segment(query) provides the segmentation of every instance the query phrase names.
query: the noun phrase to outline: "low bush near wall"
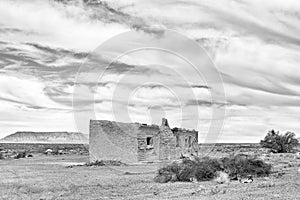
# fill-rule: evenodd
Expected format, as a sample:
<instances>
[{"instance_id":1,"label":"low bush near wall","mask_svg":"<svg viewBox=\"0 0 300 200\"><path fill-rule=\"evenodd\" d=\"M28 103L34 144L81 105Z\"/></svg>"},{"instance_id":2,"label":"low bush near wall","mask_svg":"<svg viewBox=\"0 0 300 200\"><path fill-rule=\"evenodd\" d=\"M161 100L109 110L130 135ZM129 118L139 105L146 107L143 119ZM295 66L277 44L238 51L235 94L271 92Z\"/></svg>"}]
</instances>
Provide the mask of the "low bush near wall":
<instances>
[{"instance_id":1,"label":"low bush near wall","mask_svg":"<svg viewBox=\"0 0 300 200\"><path fill-rule=\"evenodd\" d=\"M196 159L194 163L195 163L195 168L194 166L195 172L195 177L197 181L207 181L213 179L218 171L223 171L224 169L224 167L221 161L222 160L210 158L209 157L205 157L201 159Z\"/></svg>"},{"instance_id":2,"label":"low bush near wall","mask_svg":"<svg viewBox=\"0 0 300 200\"><path fill-rule=\"evenodd\" d=\"M120 161L116 160L99 160L101 161L95 160L97 161L90 162L85 164L85 166L122 166L126 165L126 164Z\"/></svg>"},{"instance_id":3,"label":"low bush near wall","mask_svg":"<svg viewBox=\"0 0 300 200\"><path fill-rule=\"evenodd\" d=\"M198 181L206 181L214 179L219 172L226 172L232 180L238 177L244 177L249 175L258 176L268 176L271 172L271 166L263 161L252 157L241 155L234 155L236 156L226 157L218 159L208 157L200 158L196 158L192 160L185 158L183 160L174 162L158 170L158 174L153 181L162 183L172 181L191 181L195 179Z\"/></svg>"}]
</instances>

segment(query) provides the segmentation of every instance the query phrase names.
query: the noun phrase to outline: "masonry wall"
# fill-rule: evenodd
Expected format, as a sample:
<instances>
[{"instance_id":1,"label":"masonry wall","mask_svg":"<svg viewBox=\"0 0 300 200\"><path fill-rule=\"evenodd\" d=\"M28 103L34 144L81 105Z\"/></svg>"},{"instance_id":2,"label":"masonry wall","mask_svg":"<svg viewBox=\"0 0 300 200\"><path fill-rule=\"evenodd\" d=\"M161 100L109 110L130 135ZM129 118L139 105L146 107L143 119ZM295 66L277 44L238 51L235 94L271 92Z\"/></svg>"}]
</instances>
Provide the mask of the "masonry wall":
<instances>
[{"instance_id":1,"label":"masonry wall","mask_svg":"<svg viewBox=\"0 0 300 200\"><path fill-rule=\"evenodd\" d=\"M192 131L184 129L180 129L174 130L173 128L173 132L176 138L176 154L178 155L189 156L193 154L194 155L198 155L198 132L196 131Z\"/></svg>"},{"instance_id":2,"label":"masonry wall","mask_svg":"<svg viewBox=\"0 0 300 200\"><path fill-rule=\"evenodd\" d=\"M159 137L159 160L162 161L171 161L179 158L179 155L177 155L176 148L176 138L174 134L170 128L168 123L167 119L163 119L162 121L162 125L160 126Z\"/></svg>"},{"instance_id":3,"label":"masonry wall","mask_svg":"<svg viewBox=\"0 0 300 200\"><path fill-rule=\"evenodd\" d=\"M155 125L142 125L139 127L138 138L138 161L140 162L147 161L149 162L158 160L159 153L157 150L157 143L158 137L157 135L159 131L159 126ZM151 140L150 145L147 145L147 138L151 138Z\"/></svg>"},{"instance_id":4,"label":"masonry wall","mask_svg":"<svg viewBox=\"0 0 300 200\"><path fill-rule=\"evenodd\" d=\"M198 147L198 132L184 129L177 129L179 128L172 129L170 128L167 120L163 119L161 126L135 123L125 123L102 120L90 120L90 145L89 152L91 161L100 160L120 160L126 163L166 161L171 161L177 159L182 155L189 156L192 154L197 155ZM147 140L151 138L151 140Z\"/></svg>"},{"instance_id":5,"label":"masonry wall","mask_svg":"<svg viewBox=\"0 0 300 200\"><path fill-rule=\"evenodd\" d=\"M134 163L138 162L137 155L137 151L138 141L137 139L138 129L140 125L136 123L125 123L115 122L103 120L91 120L90 123L89 149L90 157L90 161L101 160L120 160L126 163Z\"/></svg>"}]
</instances>

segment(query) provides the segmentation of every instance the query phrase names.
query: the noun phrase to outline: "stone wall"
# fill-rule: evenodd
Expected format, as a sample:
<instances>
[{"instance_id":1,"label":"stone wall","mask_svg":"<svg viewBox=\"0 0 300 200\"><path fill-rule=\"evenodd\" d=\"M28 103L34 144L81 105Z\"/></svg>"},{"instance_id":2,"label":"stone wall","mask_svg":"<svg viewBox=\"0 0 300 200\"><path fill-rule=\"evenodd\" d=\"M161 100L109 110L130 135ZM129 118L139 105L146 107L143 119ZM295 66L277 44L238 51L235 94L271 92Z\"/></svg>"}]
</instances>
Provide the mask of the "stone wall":
<instances>
[{"instance_id":1,"label":"stone wall","mask_svg":"<svg viewBox=\"0 0 300 200\"><path fill-rule=\"evenodd\" d=\"M143 124L139 127L138 138L138 161L141 162L146 161L151 162L149 161L154 161L158 160L158 153L156 150L156 145L158 138L157 133L158 135L159 130L159 126L155 125L149 125ZM147 144L147 139L150 139L150 144Z\"/></svg>"},{"instance_id":2,"label":"stone wall","mask_svg":"<svg viewBox=\"0 0 300 200\"><path fill-rule=\"evenodd\" d=\"M89 144L90 161L101 160L120 160L127 163L133 163L137 162L137 151L138 141L137 139L138 129L141 125L137 123L125 123L115 122L103 120L90 120L90 134L89 138L90 146Z\"/></svg>"},{"instance_id":3,"label":"stone wall","mask_svg":"<svg viewBox=\"0 0 300 200\"><path fill-rule=\"evenodd\" d=\"M174 160L179 158L175 150L176 148L176 138L169 126L167 119L162 119L162 125L160 126L159 137L159 160L162 161L169 161Z\"/></svg>"},{"instance_id":4,"label":"stone wall","mask_svg":"<svg viewBox=\"0 0 300 200\"><path fill-rule=\"evenodd\" d=\"M176 148L177 152L180 151L182 155L188 156L192 155L190 154L197 155L198 153L198 133L197 131L184 129L177 128L172 130L176 138Z\"/></svg>"},{"instance_id":5,"label":"stone wall","mask_svg":"<svg viewBox=\"0 0 300 200\"><path fill-rule=\"evenodd\" d=\"M90 161L101 160L120 160L127 163L133 163L147 161L145 162L154 161L170 161L179 158L181 155L188 156L192 154L197 154L198 146L198 132L189 130L176 128L172 129L169 126L167 119L163 119L161 126L135 123L124 123L101 120L90 120L90 138L89 136L90 143Z\"/></svg>"}]
</instances>

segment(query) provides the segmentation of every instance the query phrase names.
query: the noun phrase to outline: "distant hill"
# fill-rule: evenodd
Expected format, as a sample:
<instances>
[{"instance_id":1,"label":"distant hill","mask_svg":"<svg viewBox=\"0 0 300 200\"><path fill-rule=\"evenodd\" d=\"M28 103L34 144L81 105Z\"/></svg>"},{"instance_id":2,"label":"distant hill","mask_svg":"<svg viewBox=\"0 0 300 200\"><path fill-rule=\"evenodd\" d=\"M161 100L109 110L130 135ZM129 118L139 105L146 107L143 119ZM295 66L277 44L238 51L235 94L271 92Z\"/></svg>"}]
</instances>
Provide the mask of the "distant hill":
<instances>
[{"instance_id":1,"label":"distant hill","mask_svg":"<svg viewBox=\"0 0 300 200\"><path fill-rule=\"evenodd\" d=\"M83 144L88 143L88 136L78 132L29 132L26 131L22 132L17 132L7 136L0 140L0 142L11 143L64 143Z\"/></svg>"}]
</instances>

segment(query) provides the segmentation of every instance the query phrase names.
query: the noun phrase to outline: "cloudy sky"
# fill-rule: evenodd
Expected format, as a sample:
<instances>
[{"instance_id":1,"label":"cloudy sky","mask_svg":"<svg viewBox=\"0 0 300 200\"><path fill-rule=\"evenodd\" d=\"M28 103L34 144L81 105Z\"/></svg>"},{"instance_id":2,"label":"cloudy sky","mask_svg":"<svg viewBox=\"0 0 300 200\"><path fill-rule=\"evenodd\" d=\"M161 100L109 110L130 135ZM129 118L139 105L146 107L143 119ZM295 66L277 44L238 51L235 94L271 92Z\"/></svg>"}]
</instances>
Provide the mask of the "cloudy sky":
<instances>
[{"instance_id":1,"label":"cloudy sky","mask_svg":"<svg viewBox=\"0 0 300 200\"><path fill-rule=\"evenodd\" d=\"M82 131L88 134L89 113L96 113L90 118L115 120L127 122L160 123L162 116L166 116L171 126L182 126L199 130L201 141L205 141L210 126L216 121L223 122L222 130L217 138L217 142L257 142L271 129L282 131L294 131L299 137L300 129L300 4L297 0L237 0L157 1L114 0L105 2L57 1L35 0L31 1L11 0L0 0L0 138L16 131ZM166 30L172 30L186 37L205 50L205 55L187 48L186 54L195 57L207 56L210 60L197 66L201 75L197 74L192 66L179 57L162 51L152 50L141 50L118 57L125 47L138 47L144 41L130 42L125 39L109 45L104 56L97 48L110 39L130 31L145 38L150 38L151 42L172 48L181 42L169 37ZM210 72L213 64L224 82L209 82L205 78ZM222 93L218 84L222 84L227 99L212 98L213 94ZM74 117L77 113L85 113L86 119L80 117L80 128ZM213 115L214 109L227 111L225 116ZM79 96L73 95L76 88L80 88ZM116 60L107 68L112 59ZM96 53L98 58L89 55ZM85 77L78 81L78 76Z\"/></svg>"}]
</instances>

